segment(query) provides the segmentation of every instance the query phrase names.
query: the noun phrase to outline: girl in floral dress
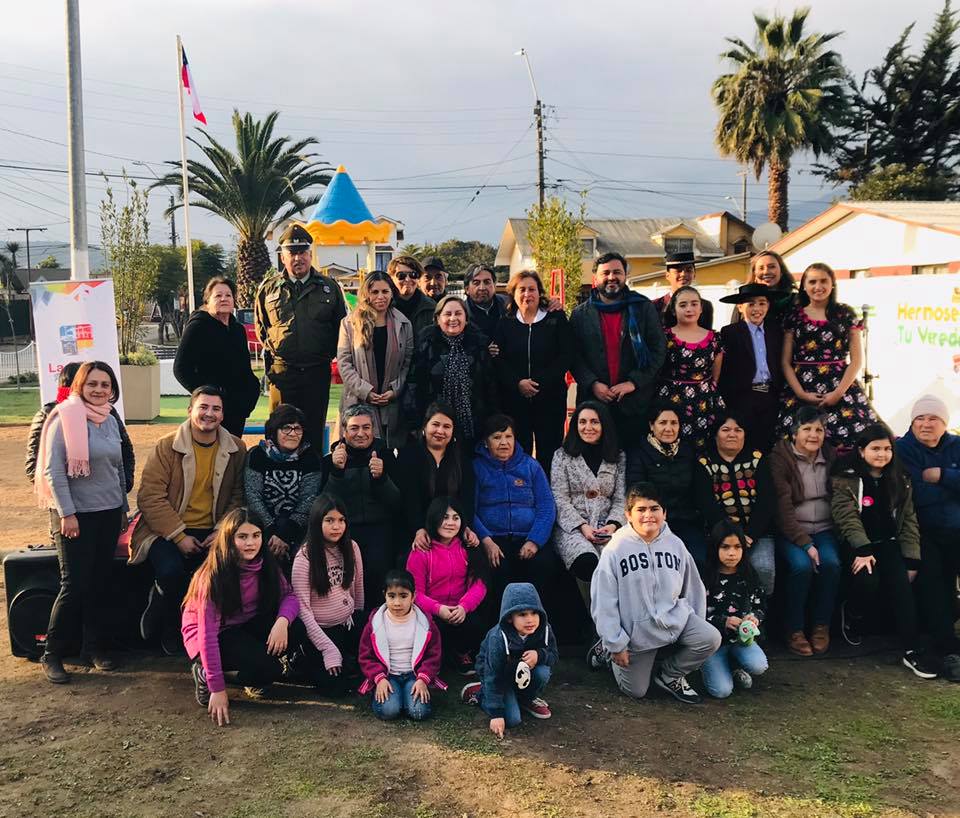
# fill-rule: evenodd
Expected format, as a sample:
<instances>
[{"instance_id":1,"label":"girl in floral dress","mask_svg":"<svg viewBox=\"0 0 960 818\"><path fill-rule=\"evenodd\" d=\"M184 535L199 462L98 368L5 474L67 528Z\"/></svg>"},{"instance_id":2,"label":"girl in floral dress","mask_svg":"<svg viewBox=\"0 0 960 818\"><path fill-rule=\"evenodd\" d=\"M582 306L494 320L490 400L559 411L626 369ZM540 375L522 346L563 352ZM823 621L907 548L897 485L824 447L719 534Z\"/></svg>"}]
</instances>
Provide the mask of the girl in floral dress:
<instances>
[{"instance_id":1,"label":"girl in floral dress","mask_svg":"<svg viewBox=\"0 0 960 818\"><path fill-rule=\"evenodd\" d=\"M879 419L856 378L862 365L863 357L861 342L862 323L849 305L836 302L835 273L827 264L817 263L809 266L802 276L796 305L784 318L783 367L786 381L778 424L781 437L787 435L796 409L805 404L819 407L826 417L826 440L840 450L852 448L857 434Z\"/></svg>"},{"instance_id":2,"label":"girl in floral dress","mask_svg":"<svg viewBox=\"0 0 960 818\"><path fill-rule=\"evenodd\" d=\"M676 316L676 325L664 330L667 338L667 349L665 362L660 374L659 400L675 407L681 423L681 438L700 451L705 447L715 424L717 412L725 406L716 385L722 363L723 354L718 333L698 326L702 308L699 292L691 286L678 288L666 310Z\"/></svg>"}]
</instances>

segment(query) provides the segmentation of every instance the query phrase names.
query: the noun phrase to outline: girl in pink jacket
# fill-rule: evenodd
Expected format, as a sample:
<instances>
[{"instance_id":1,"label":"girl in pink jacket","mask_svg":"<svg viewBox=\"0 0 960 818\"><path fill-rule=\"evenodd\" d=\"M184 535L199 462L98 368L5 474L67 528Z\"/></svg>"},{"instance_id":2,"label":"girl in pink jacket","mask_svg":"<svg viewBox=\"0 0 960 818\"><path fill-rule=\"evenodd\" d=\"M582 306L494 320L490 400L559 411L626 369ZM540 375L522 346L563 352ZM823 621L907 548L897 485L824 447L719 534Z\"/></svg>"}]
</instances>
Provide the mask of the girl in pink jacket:
<instances>
[{"instance_id":1,"label":"girl in pink jacket","mask_svg":"<svg viewBox=\"0 0 960 818\"><path fill-rule=\"evenodd\" d=\"M450 497L442 496L433 500L427 510L425 527L432 540L429 550L411 552L407 561L407 569L413 575L417 589L417 603L427 614L436 618L446 651L446 658L462 675L473 675L475 655L486 631L486 623L478 610L486 595L485 580L489 573L489 565L484 548L464 548L462 537L464 525L459 501Z\"/></svg>"},{"instance_id":2,"label":"girl in pink jacket","mask_svg":"<svg viewBox=\"0 0 960 818\"><path fill-rule=\"evenodd\" d=\"M238 508L223 516L204 562L194 575L185 598L182 616L182 633L184 646L191 661L197 703L208 708L211 719L219 725L229 724L229 704L223 671L237 671L237 680L251 697L258 697L262 690L281 678L283 671L282 659L288 650L288 630L296 621L299 607L296 597L268 549L263 547L262 522L246 508Z\"/></svg>"}]
</instances>

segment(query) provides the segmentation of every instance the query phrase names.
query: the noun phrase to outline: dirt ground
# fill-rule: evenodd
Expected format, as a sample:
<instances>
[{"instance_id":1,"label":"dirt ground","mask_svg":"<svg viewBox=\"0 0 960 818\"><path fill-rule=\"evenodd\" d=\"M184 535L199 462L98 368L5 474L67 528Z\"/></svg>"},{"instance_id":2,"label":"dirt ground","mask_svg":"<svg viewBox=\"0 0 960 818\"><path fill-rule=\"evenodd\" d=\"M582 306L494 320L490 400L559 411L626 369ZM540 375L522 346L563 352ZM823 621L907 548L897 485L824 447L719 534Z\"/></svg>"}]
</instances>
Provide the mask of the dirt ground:
<instances>
[{"instance_id":1,"label":"dirt ground","mask_svg":"<svg viewBox=\"0 0 960 818\"><path fill-rule=\"evenodd\" d=\"M249 701L232 691L231 726L217 730L194 702L186 662L141 652L123 655L123 670L108 674L77 668L70 686L47 685L37 665L11 656L2 614L0 660L0 816L353 816L563 818L567 816L711 816L722 818L781 816L960 816L960 685L915 680L896 663L896 654L868 645L858 657L836 648L823 660L801 660L773 650L770 670L750 691L690 709L661 698L636 703L617 694L611 677L584 669L581 648L566 650L548 691L554 719L521 726L500 743L487 732L485 718L456 701L462 679L447 677L452 689L434 695L435 719L424 724L379 724L359 698L333 703L304 688L282 688L271 699ZM21 468L26 427L0 429L0 493L4 506L0 553L45 540L45 518L35 506ZM131 432L141 464L154 441L171 427L132 426Z\"/></svg>"}]
</instances>

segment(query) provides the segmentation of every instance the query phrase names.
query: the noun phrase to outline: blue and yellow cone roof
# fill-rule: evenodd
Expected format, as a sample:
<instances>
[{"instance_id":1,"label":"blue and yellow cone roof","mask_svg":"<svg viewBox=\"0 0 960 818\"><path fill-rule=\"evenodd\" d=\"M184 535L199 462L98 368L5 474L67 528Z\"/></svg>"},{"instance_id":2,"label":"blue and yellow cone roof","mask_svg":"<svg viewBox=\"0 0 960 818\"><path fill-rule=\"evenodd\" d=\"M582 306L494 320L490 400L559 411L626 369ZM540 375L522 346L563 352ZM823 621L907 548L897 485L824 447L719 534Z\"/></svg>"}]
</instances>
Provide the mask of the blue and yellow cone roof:
<instances>
[{"instance_id":1,"label":"blue and yellow cone roof","mask_svg":"<svg viewBox=\"0 0 960 818\"><path fill-rule=\"evenodd\" d=\"M308 222L301 224L312 236L316 244L325 245L383 243L389 241L391 226L389 222L380 223L375 220L345 168L340 165Z\"/></svg>"}]
</instances>

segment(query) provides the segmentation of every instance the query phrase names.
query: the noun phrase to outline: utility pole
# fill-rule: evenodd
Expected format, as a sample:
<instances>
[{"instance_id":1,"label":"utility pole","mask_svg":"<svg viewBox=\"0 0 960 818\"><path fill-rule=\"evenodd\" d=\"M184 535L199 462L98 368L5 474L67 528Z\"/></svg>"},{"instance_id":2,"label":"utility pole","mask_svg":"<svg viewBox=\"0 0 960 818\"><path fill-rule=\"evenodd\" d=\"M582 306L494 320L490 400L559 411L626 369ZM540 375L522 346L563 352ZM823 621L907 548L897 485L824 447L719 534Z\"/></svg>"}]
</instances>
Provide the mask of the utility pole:
<instances>
[{"instance_id":1,"label":"utility pole","mask_svg":"<svg viewBox=\"0 0 960 818\"><path fill-rule=\"evenodd\" d=\"M25 237L27 264L27 283L29 289L30 279L30 272L32 268L30 248L30 232L44 232L48 229L44 227L17 227L15 228L8 228L9 232L25 232Z\"/></svg>"},{"instance_id":2,"label":"utility pole","mask_svg":"<svg viewBox=\"0 0 960 818\"><path fill-rule=\"evenodd\" d=\"M747 175L748 171L745 169L737 173L738 176L742 177L741 209L742 213L742 218L746 223L747 215Z\"/></svg>"},{"instance_id":3,"label":"utility pole","mask_svg":"<svg viewBox=\"0 0 960 818\"><path fill-rule=\"evenodd\" d=\"M89 278L89 264L86 209L85 170L82 93L81 52L78 0L65 0L67 51L67 86L68 106L67 113L68 135L68 177L70 198L71 260L71 280L83 280Z\"/></svg>"},{"instance_id":4,"label":"utility pole","mask_svg":"<svg viewBox=\"0 0 960 818\"><path fill-rule=\"evenodd\" d=\"M177 235L174 211L175 201L174 197L171 193L169 201L170 211L170 234L171 246L176 249L177 246Z\"/></svg>"},{"instance_id":5,"label":"utility pole","mask_svg":"<svg viewBox=\"0 0 960 818\"><path fill-rule=\"evenodd\" d=\"M534 114L537 131L538 188L539 204L542 209L545 202L544 158L545 156L543 131L542 103L535 82L529 58L525 49L521 48L514 56L520 56L524 59L535 100Z\"/></svg>"}]
</instances>

